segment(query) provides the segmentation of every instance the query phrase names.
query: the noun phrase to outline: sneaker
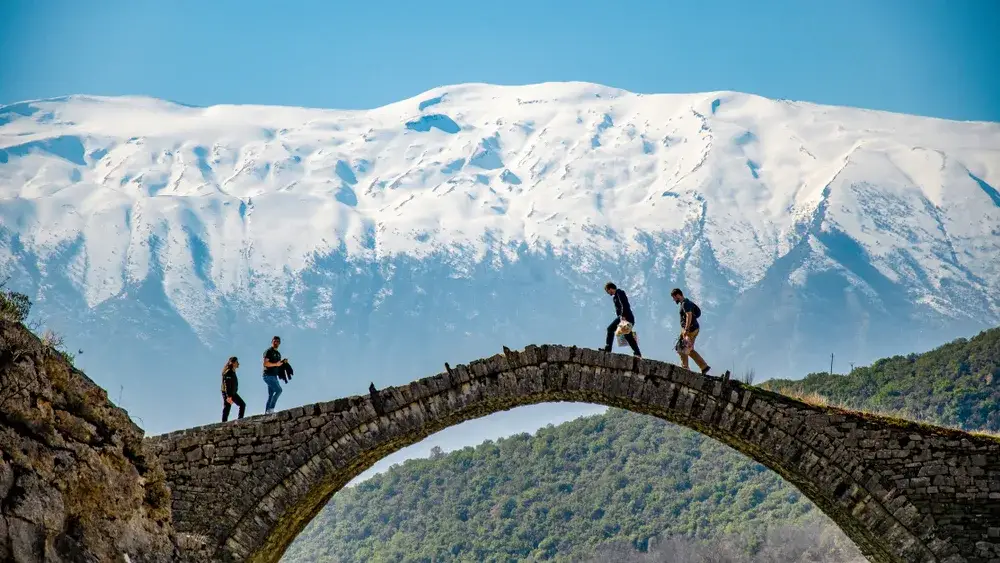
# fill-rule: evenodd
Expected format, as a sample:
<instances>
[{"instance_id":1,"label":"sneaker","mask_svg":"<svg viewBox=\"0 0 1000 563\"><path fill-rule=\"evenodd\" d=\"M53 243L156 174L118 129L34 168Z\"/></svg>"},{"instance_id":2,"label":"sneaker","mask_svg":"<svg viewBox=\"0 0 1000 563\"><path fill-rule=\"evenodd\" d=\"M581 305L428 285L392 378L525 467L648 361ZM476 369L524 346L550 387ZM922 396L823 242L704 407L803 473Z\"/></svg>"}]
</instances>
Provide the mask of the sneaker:
<instances>
[{"instance_id":1,"label":"sneaker","mask_svg":"<svg viewBox=\"0 0 1000 563\"><path fill-rule=\"evenodd\" d=\"M701 370L701 372L703 375L707 375L710 369L710 366L706 366L705 368Z\"/></svg>"},{"instance_id":2,"label":"sneaker","mask_svg":"<svg viewBox=\"0 0 1000 563\"><path fill-rule=\"evenodd\" d=\"M606 346L599 348L599 350L605 352L609 353L613 350L611 349L613 348Z\"/></svg>"}]
</instances>

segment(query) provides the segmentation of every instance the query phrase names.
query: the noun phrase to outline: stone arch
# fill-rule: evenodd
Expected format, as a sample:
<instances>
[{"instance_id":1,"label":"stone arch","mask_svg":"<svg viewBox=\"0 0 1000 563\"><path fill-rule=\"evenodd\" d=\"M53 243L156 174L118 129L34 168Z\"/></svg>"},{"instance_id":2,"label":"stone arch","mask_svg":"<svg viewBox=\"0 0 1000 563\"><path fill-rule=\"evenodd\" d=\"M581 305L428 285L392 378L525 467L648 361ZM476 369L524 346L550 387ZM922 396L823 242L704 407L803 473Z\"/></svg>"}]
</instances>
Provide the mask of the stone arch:
<instances>
[{"instance_id":1,"label":"stone arch","mask_svg":"<svg viewBox=\"0 0 1000 563\"><path fill-rule=\"evenodd\" d=\"M337 490L382 458L449 426L515 407L546 402L571 401L608 405L650 415L698 431L730 446L783 476L840 526L872 562L898 563L980 561L974 554L1000 555L1000 541L976 548L958 531L984 517L1000 518L997 503L952 504L944 518L934 514L936 502L927 476L949 474L948 467L981 467L989 484L1000 485L1000 441L960 433L966 453L946 459L941 455L957 437L946 430L815 407L775 393L698 374L667 363L573 347L531 346L519 352L508 351L401 387L392 387L366 397L350 397L223 425L219 424L151 438L164 464L172 490L175 528L187 534L186 553L189 561L273 563Z\"/></svg>"}]
</instances>

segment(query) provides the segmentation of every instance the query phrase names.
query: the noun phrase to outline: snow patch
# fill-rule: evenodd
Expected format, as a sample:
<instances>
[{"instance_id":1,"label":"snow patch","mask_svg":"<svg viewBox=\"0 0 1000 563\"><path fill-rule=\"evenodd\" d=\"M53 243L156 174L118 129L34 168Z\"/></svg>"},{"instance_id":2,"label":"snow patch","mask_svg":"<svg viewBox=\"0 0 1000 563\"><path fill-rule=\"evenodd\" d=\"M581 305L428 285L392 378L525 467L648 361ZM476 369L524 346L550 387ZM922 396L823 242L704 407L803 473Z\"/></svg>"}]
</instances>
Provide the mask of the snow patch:
<instances>
[{"instance_id":1,"label":"snow patch","mask_svg":"<svg viewBox=\"0 0 1000 563\"><path fill-rule=\"evenodd\" d=\"M499 132L492 136L481 140L473 155L469 159L469 165L488 170L498 169L504 167L504 163L501 154L501 149L499 139Z\"/></svg>"},{"instance_id":2,"label":"snow patch","mask_svg":"<svg viewBox=\"0 0 1000 563\"><path fill-rule=\"evenodd\" d=\"M350 207L356 207L358 203L356 192L347 185L345 184L338 189L334 196L336 200Z\"/></svg>"},{"instance_id":3,"label":"snow patch","mask_svg":"<svg viewBox=\"0 0 1000 563\"><path fill-rule=\"evenodd\" d=\"M343 160L338 160L335 169L337 176L347 184L352 185L357 184L357 178L354 173L349 164Z\"/></svg>"},{"instance_id":4,"label":"snow patch","mask_svg":"<svg viewBox=\"0 0 1000 563\"><path fill-rule=\"evenodd\" d=\"M973 179L987 196L988 196L997 207L1000 207L1000 193L993 187L981 179L970 172L969 177Z\"/></svg>"},{"instance_id":5,"label":"snow patch","mask_svg":"<svg viewBox=\"0 0 1000 563\"><path fill-rule=\"evenodd\" d=\"M432 128L436 128L446 133L455 134L460 131L460 127L454 120L447 116L442 114L423 115L419 118L405 123L405 128L420 132L427 132Z\"/></svg>"},{"instance_id":6,"label":"snow patch","mask_svg":"<svg viewBox=\"0 0 1000 563\"><path fill-rule=\"evenodd\" d=\"M3 149L7 155L21 157L37 152L41 152L51 154L81 166L87 166L84 157L85 149L80 137L69 135L61 135L55 137L28 142L18 145L8 146Z\"/></svg>"},{"instance_id":7,"label":"snow patch","mask_svg":"<svg viewBox=\"0 0 1000 563\"><path fill-rule=\"evenodd\" d=\"M522 183L519 177L509 170L505 169L500 176L501 181L510 184L515 185L519 185Z\"/></svg>"},{"instance_id":8,"label":"snow patch","mask_svg":"<svg viewBox=\"0 0 1000 563\"><path fill-rule=\"evenodd\" d=\"M422 111L427 108L441 103L445 99L446 94L442 94L441 96L434 97L421 102L418 106L418 111Z\"/></svg>"},{"instance_id":9,"label":"snow patch","mask_svg":"<svg viewBox=\"0 0 1000 563\"><path fill-rule=\"evenodd\" d=\"M442 172L446 174L451 174L455 173L459 171L464 167L465 163L465 158L460 158L450 161L443 169L442 167Z\"/></svg>"}]
</instances>

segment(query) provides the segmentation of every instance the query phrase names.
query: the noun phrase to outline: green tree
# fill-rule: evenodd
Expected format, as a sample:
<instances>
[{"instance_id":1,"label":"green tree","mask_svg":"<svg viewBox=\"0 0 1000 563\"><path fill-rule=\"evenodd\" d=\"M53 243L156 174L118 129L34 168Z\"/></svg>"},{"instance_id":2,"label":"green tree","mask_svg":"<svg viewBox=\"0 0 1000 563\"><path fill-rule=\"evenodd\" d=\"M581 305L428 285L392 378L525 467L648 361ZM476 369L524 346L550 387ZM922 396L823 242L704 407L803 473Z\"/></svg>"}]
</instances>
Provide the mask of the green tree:
<instances>
[{"instance_id":1,"label":"green tree","mask_svg":"<svg viewBox=\"0 0 1000 563\"><path fill-rule=\"evenodd\" d=\"M0 285L0 319L21 323L25 322L30 312L32 306L32 302L27 295L9 290L6 285L8 280L6 278Z\"/></svg>"}]
</instances>

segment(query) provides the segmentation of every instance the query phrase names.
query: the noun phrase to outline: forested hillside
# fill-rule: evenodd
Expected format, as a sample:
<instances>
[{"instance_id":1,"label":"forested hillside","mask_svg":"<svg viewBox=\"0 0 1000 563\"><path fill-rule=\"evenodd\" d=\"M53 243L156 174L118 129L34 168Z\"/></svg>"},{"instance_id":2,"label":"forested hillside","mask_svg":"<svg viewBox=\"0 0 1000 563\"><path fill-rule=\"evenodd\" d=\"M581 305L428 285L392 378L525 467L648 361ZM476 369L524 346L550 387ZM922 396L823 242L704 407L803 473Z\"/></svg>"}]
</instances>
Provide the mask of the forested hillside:
<instances>
[{"instance_id":1,"label":"forested hillside","mask_svg":"<svg viewBox=\"0 0 1000 563\"><path fill-rule=\"evenodd\" d=\"M634 549L646 551L650 537L674 534L703 540L741 532L756 541L771 524L801 524L814 517L811 503L773 472L709 438L651 417L612 409L605 415L588 417L538 431L535 436L520 435L421 460L412 460L336 495L334 501L310 524L286 555L288 561L442 561L579 560L610 540L624 540Z\"/></svg>"},{"instance_id":2,"label":"forested hillside","mask_svg":"<svg viewBox=\"0 0 1000 563\"><path fill-rule=\"evenodd\" d=\"M293 544L283 560L292 562L415 561L608 561L637 562L710 561L722 562L819 561L833 563L864 561L851 542L801 494L771 471L710 438L650 417L612 408L606 415L583 418L529 435L521 435L404 463L338 494ZM857 408L910 413L925 420L971 428L998 428L996 379L1000 376L1000 329L993 329L968 340L960 339L924 354L884 359L846 375L813 374L801 381L768 381L761 386Z\"/></svg>"},{"instance_id":3,"label":"forested hillside","mask_svg":"<svg viewBox=\"0 0 1000 563\"><path fill-rule=\"evenodd\" d=\"M880 359L870 366L854 368L847 376L823 373L812 374L799 381L773 380L763 383L762 387L792 395L818 395L818 399L849 408L882 412L916 420L920 420L972 430L1000 431L1000 327L981 332L972 339L960 338L926 353Z\"/></svg>"}]
</instances>

